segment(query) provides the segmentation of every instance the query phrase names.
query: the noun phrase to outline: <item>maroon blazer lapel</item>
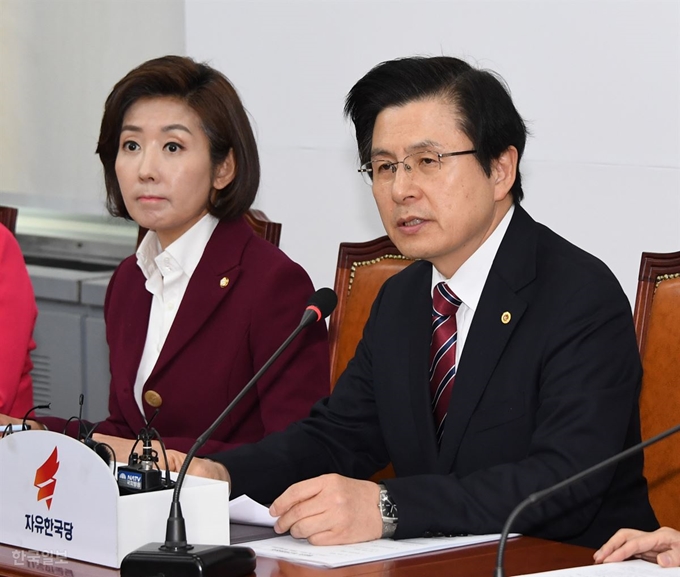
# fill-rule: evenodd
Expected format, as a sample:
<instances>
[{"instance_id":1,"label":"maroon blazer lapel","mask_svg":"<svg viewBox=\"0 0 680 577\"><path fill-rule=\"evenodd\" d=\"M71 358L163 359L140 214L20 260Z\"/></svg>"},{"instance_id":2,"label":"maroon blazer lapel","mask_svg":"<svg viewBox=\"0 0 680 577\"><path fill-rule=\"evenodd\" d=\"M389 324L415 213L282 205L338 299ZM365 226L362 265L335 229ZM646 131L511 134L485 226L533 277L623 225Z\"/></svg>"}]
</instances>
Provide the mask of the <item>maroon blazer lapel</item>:
<instances>
[{"instance_id":1,"label":"maroon blazer lapel","mask_svg":"<svg viewBox=\"0 0 680 577\"><path fill-rule=\"evenodd\" d=\"M206 246L204 253L192 276L172 326L169 332L158 360L147 382L152 382L155 377L180 350L189 342L205 323L222 300L228 297L240 274L242 255L245 247L254 234L246 222L242 218L234 221L221 221L218 225Z\"/></svg>"},{"instance_id":2,"label":"maroon blazer lapel","mask_svg":"<svg viewBox=\"0 0 680 577\"><path fill-rule=\"evenodd\" d=\"M152 295L144 288L145 280L143 273L136 264L134 255L116 271L109 284L107 295L106 310L112 310L118 322L106 322L107 338L111 350L123 351L127 354L112 356L110 360L112 371L116 371L130 388L134 385L146 338L152 299ZM117 302L111 301L111 289L114 284L134 287L141 286L141 290L117 291ZM117 315L117 311L125 312Z\"/></svg>"}]
</instances>

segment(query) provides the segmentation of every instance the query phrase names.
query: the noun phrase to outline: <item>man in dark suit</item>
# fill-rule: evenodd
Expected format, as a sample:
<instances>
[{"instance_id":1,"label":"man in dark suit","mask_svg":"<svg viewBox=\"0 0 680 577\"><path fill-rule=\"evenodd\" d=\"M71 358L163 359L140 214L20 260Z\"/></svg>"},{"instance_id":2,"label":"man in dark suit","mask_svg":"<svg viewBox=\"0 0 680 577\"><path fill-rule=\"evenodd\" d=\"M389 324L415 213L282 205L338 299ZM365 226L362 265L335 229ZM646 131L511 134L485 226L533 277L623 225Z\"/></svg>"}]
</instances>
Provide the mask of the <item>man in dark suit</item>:
<instances>
[{"instance_id":1,"label":"man in dark suit","mask_svg":"<svg viewBox=\"0 0 680 577\"><path fill-rule=\"evenodd\" d=\"M271 504L278 530L322 544L446 534L499 532L510 511L530 493L554 484L640 441L637 400L641 371L629 304L616 279L604 264L531 219L519 204L523 197L519 169L526 138L525 126L506 90L494 75L451 57L397 59L377 66L352 88L345 108L355 125L363 174L368 177L386 231L403 254L420 260L386 282L377 297L356 354L330 396L316 405L309 417L264 440L196 463L190 471L232 481L232 497L242 493ZM522 514L513 529L528 534L597 548L624 524L648 531L657 527L642 474L642 455L637 455ZM397 476L380 486L366 479L391 461Z\"/></svg>"}]
</instances>

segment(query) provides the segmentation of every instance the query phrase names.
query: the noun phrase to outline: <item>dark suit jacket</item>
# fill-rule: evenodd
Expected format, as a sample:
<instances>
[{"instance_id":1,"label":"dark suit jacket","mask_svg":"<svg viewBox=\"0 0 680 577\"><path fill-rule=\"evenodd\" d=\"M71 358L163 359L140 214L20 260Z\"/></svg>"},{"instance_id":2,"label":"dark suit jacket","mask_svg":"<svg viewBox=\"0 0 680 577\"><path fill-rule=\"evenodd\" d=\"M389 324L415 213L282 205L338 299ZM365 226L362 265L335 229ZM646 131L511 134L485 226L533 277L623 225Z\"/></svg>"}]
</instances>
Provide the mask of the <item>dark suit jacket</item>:
<instances>
[{"instance_id":1,"label":"dark suit jacket","mask_svg":"<svg viewBox=\"0 0 680 577\"><path fill-rule=\"evenodd\" d=\"M398 507L399 522L396 539L441 533L498 533L512 508L531 493L551 485L639 441L638 400L641 370L629 304L616 279L604 264L533 221L518 205L487 278L463 351L451 398L441 449L437 451L428 387L428 359L431 330L431 264L420 260L386 282L376 300L354 359L340 378L331 396L316 405L310 417L252 447L244 447L218 456L231 472L234 496L244 492L267 503L293 482L329 471L365 479L391 460L398 478L385 482ZM657 526L642 475L642 455L577 485L521 516L513 529L523 533L597 547L622 525L654 530ZM505 325L500 318L507 310L512 320Z\"/></svg>"},{"instance_id":2,"label":"dark suit jacket","mask_svg":"<svg viewBox=\"0 0 680 577\"><path fill-rule=\"evenodd\" d=\"M162 406L152 425L162 436L167 447L187 451L192 445L297 326L314 289L306 272L272 244L256 236L243 219L218 224L190 281L155 367L144 385L144 392L154 390L162 397ZM328 394L330 375L326 323L320 322L306 329L279 358L214 433L202 453L227 449L242 443L257 441L307 415L313 403ZM121 263L109 283L105 305L105 314L111 373L109 417L97 427L97 432L134 439L145 423L133 396L133 388L146 337L152 296L145 288L145 279L133 255ZM144 402L146 420L151 418L155 409ZM59 429L58 422L42 418L50 428ZM225 288L221 286L221 279L229 279Z\"/></svg>"}]
</instances>

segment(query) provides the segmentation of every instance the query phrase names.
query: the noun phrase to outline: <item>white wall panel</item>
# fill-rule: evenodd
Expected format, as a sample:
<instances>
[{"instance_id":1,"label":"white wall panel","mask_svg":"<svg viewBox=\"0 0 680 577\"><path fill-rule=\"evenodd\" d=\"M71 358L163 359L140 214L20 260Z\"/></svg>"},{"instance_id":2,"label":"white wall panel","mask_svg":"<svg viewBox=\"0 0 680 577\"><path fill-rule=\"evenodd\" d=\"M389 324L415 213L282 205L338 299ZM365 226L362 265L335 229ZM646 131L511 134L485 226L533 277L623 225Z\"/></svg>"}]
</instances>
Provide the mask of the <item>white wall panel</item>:
<instances>
[{"instance_id":1,"label":"white wall panel","mask_svg":"<svg viewBox=\"0 0 680 577\"><path fill-rule=\"evenodd\" d=\"M632 302L641 251L680 249L680 3L674 0L624 1L602 0L404 1L386 0L186 0L186 46L188 55L211 62L235 83L254 119L263 162L263 183L257 204L271 217L283 222L281 247L307 268L317 285L332 285L338 244L342 240L361 241L383 234L375 208L355 171L357 160L351 128L342 116L343 98L355 81L380 61L408 55L455 55L499 72L509 85L517 106L532 130L525 157L526 206L533 216L604 260L614 270Z\"/></svg>"}]
</instances>

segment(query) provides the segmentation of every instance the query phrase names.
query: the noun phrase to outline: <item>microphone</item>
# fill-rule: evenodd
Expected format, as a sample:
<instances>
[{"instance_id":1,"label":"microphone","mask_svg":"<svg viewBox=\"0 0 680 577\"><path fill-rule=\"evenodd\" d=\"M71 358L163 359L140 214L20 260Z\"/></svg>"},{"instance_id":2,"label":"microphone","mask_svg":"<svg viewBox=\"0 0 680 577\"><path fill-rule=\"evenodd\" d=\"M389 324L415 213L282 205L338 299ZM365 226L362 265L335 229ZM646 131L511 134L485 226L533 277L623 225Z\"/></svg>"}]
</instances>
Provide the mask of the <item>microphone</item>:
<instances>
[{"instance_id":1,"label":"microphone","mask_svg":"<svg viewBox=\"0 0 680 577\"><path fill-rule=\"evenodd\" d=\"M98 422L88 431L82 416L84 400L84 394L79 394L79 413L77 417L72 417L68 419L61 434L67 434L67 429L70 422L74 419L78 421L78 431L77 440L83 443L91 449L110 467L112 462L112 457L115 464L115 454L113 450L108 444L96 442L91 436L98 425Z\"/></svg>"},{"instance_id":2,"label":"microphone","mask_svg":"<svg viewBox=\"0 0 680 577\"><path fill-rule=\"evenodd\" d=\"M164 441L155 428L151 427L151 424L159 413L161 409L157 408L151 418L140 431L128 457L128 465L117 468L117 481L121 495L132 494L173 488L175 483L171 480ZM166 465L166 474L164 479L158 464L159 459L157 451L153 448L152 443L153 437L159 441ZM142 440L142 455L135 452L137 445Z\"/></svg>"},{"instance_id":3,"label":"microphone","mask_svg":"<svg viewBox=\"0 0 680 577\"><path fill-rule=\"evenodd\" d=\"M493 577L505 577L504 567L503 569L505 546L513 523L519 515L525 508L538 502L564 488L627 458L632 455L657 442L680 431L680 423L652 438L633 446L562 481L543 490L533 493L515 507L507 519L502 531L498 546L495 572Z\"/></svg>"},{"instance_id":4,"label":"microphone","mask_svg":"<svg viewBox=\"0 0 680 577\"><path fill-rule=\"evenodd\" d=\"M300 322L299 328L301 329L329 316L333 311L337 305L337 295L331 288L321 288L314 293L310 298L307 303L305 311Z\"/></svg>"},{"instance_id":5,"label":"microphone","mask_svg":"<svg viewBox=\"0 0 680 577\"><path fill-rule=\"evenodd\" d=\"M311 296L298 326L256 374L251 379L212 424L196 441L188 453L178 474L173 495L169 517L167 523L165 543L151 543L127 555L123 560L121 566L121 577L146 577L150 575L180 575L190 577L205 577L229 575L229 577L239 577L251 574L255 569L256 563L254 551L248 547L191 545L187 544L185 522L182 515L179 496L189 464L197 452L238 403L303 329L331 314L337 303L337 296L331 288L321 288Z\"/></svg>"},{"instance_id":6,"label":"microphone","mask_svg":"<svg viewBox=\"0 0 680 577\"><path fill-rule=\"evenodd\" d=\"M35 406L28 410L24 416L21 424L10 424L6 425L1 428L2 432L0 438L4 438L6 436L17 432L29 430L31 429L31 426L27 424L28 417L30 413L36 410L43 409L50 409L50 402L49 404Z\"/></svg>"}]
</instances>

